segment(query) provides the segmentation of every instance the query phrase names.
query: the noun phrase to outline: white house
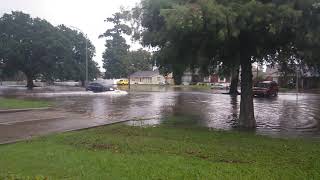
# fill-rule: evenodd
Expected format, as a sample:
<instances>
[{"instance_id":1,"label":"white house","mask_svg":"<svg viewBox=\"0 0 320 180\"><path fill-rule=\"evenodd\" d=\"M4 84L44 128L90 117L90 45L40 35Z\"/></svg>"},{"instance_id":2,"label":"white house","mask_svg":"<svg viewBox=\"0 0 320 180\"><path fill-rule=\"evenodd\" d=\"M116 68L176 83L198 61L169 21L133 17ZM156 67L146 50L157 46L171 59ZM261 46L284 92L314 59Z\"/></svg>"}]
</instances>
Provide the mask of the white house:
<instances>
[{"instance_id":1,"label":"white house","mask_svg":"<svg viewBox=\"0 0 320 180\"><path fill-rule=\"evenodd\" d=\"M159 71L157 69L153 71L140 71L135 73L131 75L130 76L130 84L134 84L149 85L154 85L165 84L166 82L166 80L164 76L160 75Z\"/></svg>"}]
</instances>

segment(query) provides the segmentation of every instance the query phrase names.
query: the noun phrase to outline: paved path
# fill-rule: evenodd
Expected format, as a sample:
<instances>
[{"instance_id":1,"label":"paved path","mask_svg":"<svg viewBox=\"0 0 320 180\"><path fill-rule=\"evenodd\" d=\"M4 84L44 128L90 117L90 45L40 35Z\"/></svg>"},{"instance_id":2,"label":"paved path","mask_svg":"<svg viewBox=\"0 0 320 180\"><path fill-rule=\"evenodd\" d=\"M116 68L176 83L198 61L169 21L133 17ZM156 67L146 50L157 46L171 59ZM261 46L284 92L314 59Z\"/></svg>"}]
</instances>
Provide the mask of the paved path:
<instances>
[{"instance_id":1,"label":"paved path","mask_svg":"<svg viewBox=\"0 0 320 180\"><path fill-rule=\"evenodd\" d=\"M28 139L35 136L39 136L53 133L70 131L88 128L102 125L111 124L124 121L114 120L108 120L96 118L91 117L85 114L79 114L61 111L62 110L35 110L37 111L32 111L9 113L0 113L0 144L12 143L21 140Z\"/></svg>"}]
</instances>

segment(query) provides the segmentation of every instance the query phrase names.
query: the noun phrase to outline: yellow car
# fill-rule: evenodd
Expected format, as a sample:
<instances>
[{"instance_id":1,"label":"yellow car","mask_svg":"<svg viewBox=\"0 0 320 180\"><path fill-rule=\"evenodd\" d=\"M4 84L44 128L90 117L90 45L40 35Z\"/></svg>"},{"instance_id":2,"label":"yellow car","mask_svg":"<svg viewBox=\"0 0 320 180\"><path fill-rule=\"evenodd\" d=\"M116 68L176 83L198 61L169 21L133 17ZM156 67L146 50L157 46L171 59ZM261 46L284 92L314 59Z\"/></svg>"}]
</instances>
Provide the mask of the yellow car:
<instances>
[{"instance_id":1,"label":"yellow car","mask_svg":"<svg viewBox=\"0 0 320 180\"><path fill-rule=\"evenodd\" d=\"M129 81L127 80L119 80L117 83L117 85L128 85L129 83Z\"/></svg>"}]
</instances>

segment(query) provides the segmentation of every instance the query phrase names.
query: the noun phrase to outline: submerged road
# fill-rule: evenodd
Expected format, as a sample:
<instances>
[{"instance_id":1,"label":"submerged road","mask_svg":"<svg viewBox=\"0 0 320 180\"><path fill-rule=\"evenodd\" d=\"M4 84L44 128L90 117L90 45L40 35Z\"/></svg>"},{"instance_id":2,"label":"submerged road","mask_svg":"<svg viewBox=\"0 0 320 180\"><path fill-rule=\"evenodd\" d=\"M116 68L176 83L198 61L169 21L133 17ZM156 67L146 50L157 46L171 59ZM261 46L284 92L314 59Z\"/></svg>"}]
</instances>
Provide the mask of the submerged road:
<instances>
[{"instance_id":1,"label":"submerged road","mask_svg":"<svg viewBox=\"0 0 320 180\"><path fill-rule=\"evenodd\" d=\"M115 95L101 94L95 94L79 91L75 93L63 91L63 93L55 92L17 93L21 97L47 99L55 102L56 106L53 110L31 111L25 112L0 114L0 143L4 143L13 141L56 132L61 132L91 127L130 120L139 120L137 121L130 121L126 124L137 126L152 125L157 125L165 122L171 116L175 116L193 120L191 126L202 126L216 129L231 130L237 129L237 119L239 115L240 97L231 97L228 95L222 95L222 91L209 90L203 91L180 88L174 88L154 87L149 89L137 89L133 90L128 94ZM267 99L263 98L255 98L254 101L257 126L256 133L266 135L280 137L293 137L320 138L320 94L301 94L297 95L293 93L280 93L279 97Z\"/></svg>"}]
</instances>

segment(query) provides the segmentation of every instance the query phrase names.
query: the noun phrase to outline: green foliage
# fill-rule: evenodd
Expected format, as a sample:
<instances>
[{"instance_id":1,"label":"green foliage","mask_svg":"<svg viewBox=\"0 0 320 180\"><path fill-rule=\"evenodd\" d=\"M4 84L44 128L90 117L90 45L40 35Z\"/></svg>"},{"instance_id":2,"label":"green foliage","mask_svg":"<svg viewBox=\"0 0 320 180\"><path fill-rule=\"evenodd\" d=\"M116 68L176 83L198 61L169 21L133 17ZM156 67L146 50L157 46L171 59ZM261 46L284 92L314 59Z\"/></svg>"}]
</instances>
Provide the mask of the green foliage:
<instances>
[{"instance_id":1,"label":"green foliage","mask_svg":"<svg viewBox=\"0 0 320 180\"><path fill-rule=\"evenodd\" d=\"M59 49L59 40L55 39L55 28L51 24L44 20L37 18L31 18L30 15L19 12L12 12L12 14L5 14L0 18L1 45L2 49L1 58L4 64L4 68L12 70L19 70L25 73L27 77L32 79L41 73L46 71L50 71L54 65L56 58L55 54L53 53Z\"/></svg>"},{"instance_id":2,"label":"green foliage","mask_svg":"<svg viewBox=\"0 0 320 180\"><path fill-rule=\"evenodd\" d=\"M132 35L133 29L124 23L128 21L129 11L121 11L123 12L115 13L112 18L107 18L106 21L113 24L113 27L109 29L102 35L99 37L102 38L102 37L106 38L106 43L105 45L106 49L103 55L103 66L106 70L105 78L121 78L128 77L132 73L137 71L146 70L150 70L152 62L151 61L151 54L146 51L141 49L136 51L129 51L130 46L126 44L126 39L122 36L127 35Z\"/></svg>"},{"instance_id":3,"label":"green foliage","mask_svg":"<svg viewBox=\"0 0 320 180\"><path fill-rule=\"evenodd\" d=\"M269 55L283 52L289 48L296 47L298 52L291 52L291 54L299 54L301 58L308 59L313 62L318 57L316 50L320 41L317 40L319 32L319 7L316 0L302 1L303 0L287 1L283 0L273 1L245 0L241 1L237 0L227 1L221 0L217 1L205 0L186 1L182 0L144 0L136 9L140 7L140 11L133 11L142 13L139 18L144 29L141 33L142 41L145 45L150 45L158 48L163 57L168 60L159 62L163 66L169 66L180 65L190 67L204 67L208 69L210 65L214 65L213 60L222 62L228 66L238 61L239 54L245 52L240 52L240 48L246 49L248 56L255 56L255 60L261 61ZM166 49L175 49L171 51ZM244 42L239 41L243 39Z\"/></svg>"},{"instance_id":4,"label":"green foliage","mask_svg":"<svg viewBox=\"0 0 320 180\"><path fill-rule=\"evenodd\" d=\"M242 98L240 110L240 122L246 122L239 125L251 128L255 127L254 113L252 94L252 63L255 62L269 61L269 63L278 63L282 61L288 62L289 57L297 57L292 59L299 59L310 64L319 64L318 57L319 59L319 41L318 40L320 24L319 19L319 4L318 0L296 0L292 1L284 0L218 0L214 1L210 0L142 0L140 7L141 16L137 16L141 21L143 29L140 36L143 43L160 49L157 53L161 69L165 72L172 71L176 82L180 83L181 76L185 70L189 68L192 70L198 68L202 74L207 75L213 70L216 64L221 64L230 69L231 72L237 72L238 63L241 67L241 94ZM287 58L278 58L283 56Z\"/></svg>"},{"instance_id":5,"label":"green foliage","mask_svg":"<svg viewBox=\"0 0 320 180\"><path fill-rule=\"evenodd\" d=\"M107 18L107 22L113 24L113 27L107 30L104 34L100 36L100 38L105 37L106 39L106 43L105 45L106 49L104 53L103 54L103 67L105 68L106 72L105 77L108 78L120 78L127 77L128 75L124 66L123 61L129 50L130 46L126 44L125 38L121 35L125 34L127 35L131 34L131 29L125 24L122 21L125 16L121 13L115 13L112 18Z\"/></svg>"},{"instance_id":6,"label":"green foliage","mask_svg":"<svg viewBox=\"0 0 320 180\"><path fill-rule=\"evenodd\" d=\"M6 75L14 72L21 71L25 74L28 79L28 87L32 89L33 85L32 80L38 77L41 77L48 81L56 80L57 78L65 80L84 80L85 73L84 69L85 55L85 41L89 41L82 34L72 30L62 25L57 27L53 26L48 22L39 18L33 18L29 15L22 12L17 11L10 14L4 14L0 19L0 65ZM98 71L97 64L92 59L95 52L93 45L89 42L88 49L90 73L91 79L97 76Z\"/></svg>"},{"instance_id":7,"label":"green foliage","mask_svg":"<svg viewBox=\"0 0 320 180\"><path fill-rule=\"evenodd\" d=\"M95 48L89 39L80 32L71 29L63 25L57 27L63 39L65 52L62 57L56 64L56 69L53 76L55 79L66 80L73 80L85 82L86 62L86 42L87 44L88 68L88 76L89 80L92 80L99 76L100 72L98 68L98 64L92 59L95 54Z\"/></svg>"},{"instance_id":8,"label":"green foliage","mask_svg":"<svg viewBox=\"0 0 320 180\"><path fill-rule=\"evenodd\" d=\"M216 31L217 23L220 24L221 18L221 11L225 10L220 8L222 7L213 1L200 1L189 3L186 1L168 1L164 0L154 1L146 1L148 0L142 2L142 24L145 29L142 33L142 40L144 44L154 46L159 48L158 57L157 59L161 69L166 72L173 72L175 76L175 79L179 79L185 70L189 68L194 69L198 67L205 76L212 71L215 64L215 57L220 46L219 44L224 35L222 31ZM216 8L220 11L215 12Z\"/></svg>"},{"instance_id":9,"label":"green foliage","mask_svg":"<svg viewBox=\"0 0 320 180\"><path fill-rule=\"evenodd\" d=\"M320 155L320 141L293 139L279 139L257 136L251 133L239 132L226 132L203 129L188 125L195 123L191 120L175 117L167 119L165 125L160 127L132 127L121 125L106 126L88 130L67 133L45 137L21 143L0 146L0 154L6 154L0 158L0 176L9 172L21 175L21 177L44 175L50 179L162 179L319 179ZM177 123L181 124L177 128Z\"/></svg>"},{"instance_id":10,"label":"green foliage","mask_svg":"<svg viewBox=\"0 0 320 180\"><path fill-rule=\"evenodd\" d=\"M320 54L319 50L320 46L320 25L319 27L320 21L320 10L319 1L311 0L307 0L305 1L301 0L297 0L297 6L303 13L302 17L299 21L299 27L298 31L299 35L295 42L295 55L299 58L303 60L307 64L312 67L313 66L317 67L320 72L320 62L319 60Z\"/></svg>"},{"instance_id":11,"label":"green foliage","mask_svg":"<svg viewBox=\"0 0 320 180\"><path fill-rule=\"evenodd\" d=\"M127 55L124 57L123 61L124 69L126 70L126 74L129 75L135 72L140 71L147 71L152 70L152 58L151 53L142 49L140 49L136 51L129 51Z\"/></svg>"}]
</instances>

